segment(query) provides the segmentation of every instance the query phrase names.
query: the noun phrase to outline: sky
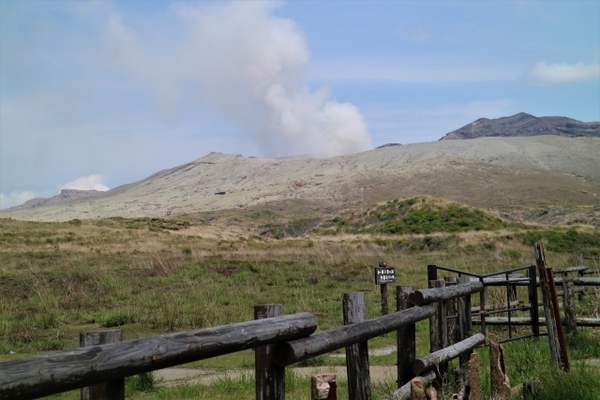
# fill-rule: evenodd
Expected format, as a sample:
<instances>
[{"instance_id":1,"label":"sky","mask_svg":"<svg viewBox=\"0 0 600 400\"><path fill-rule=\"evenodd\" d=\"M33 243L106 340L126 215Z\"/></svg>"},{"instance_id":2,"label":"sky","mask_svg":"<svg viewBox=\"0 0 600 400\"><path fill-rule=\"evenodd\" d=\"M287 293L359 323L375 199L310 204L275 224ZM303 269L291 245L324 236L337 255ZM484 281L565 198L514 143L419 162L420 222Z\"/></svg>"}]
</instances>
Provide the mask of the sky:
<instances>
[{"instance_id":1,"label":"sky","mask_svg":"<svg viewBox=\"0 0 600 400\"><path fill-rule=\"evenodd\" d=\"M214 151L260 157L314 156L327 157L366 151L388 143L431 142L479 118L495 118L525 112L538 116L564 116L588 122L600 120L600 1L407 1L181 1L121 1L1 0L0 5L0 209L11 207L35 197L51 197L66 188L106 190L143 179L154 173L198 159Z\"/></svg>"}]
</instances>

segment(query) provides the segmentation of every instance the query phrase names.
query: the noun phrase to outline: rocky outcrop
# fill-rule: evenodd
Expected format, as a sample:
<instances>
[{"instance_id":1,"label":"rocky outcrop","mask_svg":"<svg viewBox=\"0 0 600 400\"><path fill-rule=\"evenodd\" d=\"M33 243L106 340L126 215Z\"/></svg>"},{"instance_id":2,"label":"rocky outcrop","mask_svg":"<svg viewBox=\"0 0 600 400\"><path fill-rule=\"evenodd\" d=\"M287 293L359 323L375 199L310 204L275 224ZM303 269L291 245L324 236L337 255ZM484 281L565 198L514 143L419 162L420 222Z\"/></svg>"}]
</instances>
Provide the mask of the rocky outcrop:
<instances>
[{"instance_id":1,"label":"rocky outcrop","mask_svg":"<svg viewBox=\"0 0 600 400\"><path fill-rule=\"evenodd\" d=\"M525 113L519 113L512 116L493 119L481 118L459 129L452 131L439 140L473 139L483 137L504 137L527 136L552 135L571 137L580 137L585 136L596 137L600 137L600 122L583 122L564 117L538 117Z\"/></svg>"},{"instance_id":2,"label":"rocky outcrop","mask_svg":"<svg viewBox=\"0 0 600 400\"><path fill-rule=\"evenodd\" d=\"M29 200L21 205L10 208L7 210L21 210L41 207L49 205L62 203L80 199L84 199L104 193L102 191L90 190L62 189L60 194L49 198L36 198Z\"/></svg>"}]
</instances>

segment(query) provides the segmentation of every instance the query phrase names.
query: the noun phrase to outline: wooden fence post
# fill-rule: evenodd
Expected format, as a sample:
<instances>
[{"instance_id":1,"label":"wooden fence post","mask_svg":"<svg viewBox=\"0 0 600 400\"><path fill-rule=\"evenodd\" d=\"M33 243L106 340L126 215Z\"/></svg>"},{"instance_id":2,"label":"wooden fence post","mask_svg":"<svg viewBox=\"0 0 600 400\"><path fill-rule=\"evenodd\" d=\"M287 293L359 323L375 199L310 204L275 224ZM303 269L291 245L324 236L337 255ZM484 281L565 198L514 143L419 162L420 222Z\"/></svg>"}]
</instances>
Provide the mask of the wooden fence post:
<instances>
[{"instance_id":1,"label":"wooden fence post","mask_svg":"<svg viewBox=\"0 0 600 400\"><path fill-rule=\"evenodd\" d=\"M499 342L498 337L494 334L489 334L490 352L490 360L491 394L493 399L498 400L509 400L511 393L511 388L509 379L506 371L503 346Z\"/></svg>"},{"instance_id":2,"label":"wooden fence post","mask_svg":"<svg viewBox=\"0 0 600 400\"><path fill-rule=\"evenodd\" d=\"M446 308L447 334L447 343L444 345L448 346L458 342L458 334L459 336L458 327L457 303L457 299L450 299L445 302ZM450 277L445 277L445 286L456 286L458 278Z\"/></svg>"},{"instance_id":3,"label":"wooden fence post","mask_svg":"<svg viewBox=\"0 0 600 400\"><path fill-rule=\"evenodd\" d=\"M448 340L446 302L444 301L439 301L433 304L436 312L430 319L430 354L447 346ZM441 384L441 380L445 379L447 374L448 364L446 363L441 363L438 369L439 379L438 384ZM445 280L442 280L429 281L429 287L434 288L445 287Z\"/></svg>"},{"instance_id":4,"label":"wooden fence post","mask_svg":"<svg viewBox=\"0 0 600 400\"><path fill-rule=\"evenodd\" d=\"M80 392L81 400L124 400L125 396L124 387L124 379L119 379L113 381L102 383L87 387L83 387ZM105 330L103 331L98 331L84 332L80 333L80 347L89 347L103 344L119 342L123 340L123 330Z\"/></svg>"},{"instance_id":5,"label":"wooden fence post","mask_svg":"<svg viewBox=\"0 0 600 400\"><path fill-rule=\"evenodd\" d=\"M337 375L333 374L320 374L318 375L313 375L311 378L311 400L337 400Z\"/></svg>"},{"instance_id":6,"label":"wooden fence post","mask_svg":"<svg viewBox=\"0 0 600 400\"><path fill-rule=\"evenodd\" d=\"M565 318L565 327L566 333L570 333L574 334L577 330L576 324L577 324L576 318L575 303L574 286L573 279L568 277L564 273L562 286L563 288L563 295Z\"/></svg>"},{"instance_id":7,"label":"wooden fence post","mask_svg":"<svg viewBox=\"0 0 600 400\"><path fill-rule=\"evenodd\" d=\"M481 398L480 379L478 357L477 353L471 353L468 363L468 370L466 382L469 389L467 398L470 400L480 400Z\"/></svg>"},{"instance_id":8,"label":"wooden fence post","mask_svg":"<svg viewBox=\"0 0 600 400\"><path fill-rule=\"evenodd\" d=\"M285 400L285 368L276 364L272 361L275 344L270 344L255 348L255 368L256 386L255 388L256 400ZM261 319L283 315L283 306L280 304L271 304L269 305L258 305L254 307L254 313L255 319Z\"/></svg>"},{"instance_id":9,"label":"wooden fence post","mask_svg":"<svg viewBox=\"0 0 600 400\"><path fill-rule=\"evenodd\" d=\"M552 295L550 287L550 280L546 264L544 251L542 245L535 242L534 247L536 260L539 275L540 285L542 292L545 317L549 341L552 362L555 368L560 368L560 345L558 336L557 323L554 317L554 309L552 299Z\"/></svg>"},{"instance_id":10,"label":"wooden fence post","mask_svg":"<svg viewBox=\"0 0 600 400\"><path fill-rule=\"evenodd\" d=\"M401 328L397 330L397 363L398 389L410 381L416 376L412 371L411 366L416 357L416 336L415 323ZM397 311L401 311L412 307L409 298L410 293L414 291L414 286L397 286L396 300L397 302Z\"/></svg>"},{"instance_id":11,"label":"wooden fence post","mask_svg":"<svg viewBox=\"0 0 600 400\"><path fill-rule=\"evenodd\" d=\"M551 296L552 306L552 310L554 314L554 319L558 335L559 351L559 359L561 367L567 372L569 372L570 368L568 359L568 355L566 345L566 339L559 308L554 279L553 268L547 268Z\"/></svg>"},{"instance_id":12,"label":"wooden fence post","mask_svg":"<svg viewBox=\"0 0 600 400\"><path fill-rule=\"evenodd\" d=\"M371 400L370 379L368 352L368 342L365 341L346 347L346 356L349 398L351 400ZM351 293L343 294L343 313L344 325L365 321L366 319L364 292Z\"/></svg>"},{"instance_id":13,"label":"wooden fence post","mask_svg":"<svg viewBox=\"0 0 600 400\"><path fill-rule=\"evenodd\" d=\"M458 341L464 340L472 335L472 322L471 295L466 295L458 298L458 311L457 309L458 317ZM466 365L469 361L471 352L465 354L460 356L460 365L466 368ZM460 277L458 280L458 284L466 284L470 282L470 277Z\"/></svg>"},{"instance_id":14,"label":"wooden fence post","mask_svg":"<svg viewBox=\"0 0 600 400\"><path fill-rule=\"evenodd\" d=\"M529 302L531 307L530 312L530 316L532 323L532 333L536 338L540 336L539 323L539 307L538 300L537 283L537 279L536 266L531 265L528 270L529 284L528 288L528 292Z\"/></svg>"}]
</instances>

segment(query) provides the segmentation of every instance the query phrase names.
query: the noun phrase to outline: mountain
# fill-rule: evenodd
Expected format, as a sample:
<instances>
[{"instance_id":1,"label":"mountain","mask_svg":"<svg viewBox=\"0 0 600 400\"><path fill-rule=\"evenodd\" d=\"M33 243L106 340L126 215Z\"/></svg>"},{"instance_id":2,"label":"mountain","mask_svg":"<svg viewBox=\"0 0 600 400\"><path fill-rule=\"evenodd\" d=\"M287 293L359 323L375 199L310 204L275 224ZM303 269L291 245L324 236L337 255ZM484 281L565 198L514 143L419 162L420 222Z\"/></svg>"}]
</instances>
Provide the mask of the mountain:
<instances>
[{"instance_id":1,"label":"mountain","mask_svg":"<svg viewBox=\"0 0 600 400\"><path fill-rule=\"evenodd\" d=\"M35 208L67 202L74 200L82 199L102 194L102 191L92 190L63 189L62 189L60 194L49 198L37 198L31 199L20 205L7 209L14 211L18 210Z\"/></svg>"},{"instance_id":2,"label":"mountain","mask_svg":"<svg viewBox=\"0 0 600 400\"><path fill-rule=\"evenodd\" d=\"M471 139L483 137L504 137L527 136L552 135L571 137L600 137L600 122L583 122L565 117L537 117L523 112L512 116L493 119L481 118L459 129L452 131L439 140Z\"/></svg>"},{"instance_id":3,"label":"mountain","mask_svg":"<svg viewBox=\"0 0 600 400\"><path fill-rule=\"evenodd\" d=\"M26 220L61 221L118 216L162 218L184 214L236 210L245 215L260 209L292 214L302 218L332 215L342 210L361 210L374 204L392 199L428 195L503 213L547 207L584 207L583 222L595 218L600 221L600 137L583 137L537 136L533 137L487 137L471 140L455 140L388 146L356 154L325 159L298 157L283 159L270 159L228 154L212 153L189 163L159 172L140 181L87 197L25 209L0 211L0 216Z\"/></svg>"}]
</instances>

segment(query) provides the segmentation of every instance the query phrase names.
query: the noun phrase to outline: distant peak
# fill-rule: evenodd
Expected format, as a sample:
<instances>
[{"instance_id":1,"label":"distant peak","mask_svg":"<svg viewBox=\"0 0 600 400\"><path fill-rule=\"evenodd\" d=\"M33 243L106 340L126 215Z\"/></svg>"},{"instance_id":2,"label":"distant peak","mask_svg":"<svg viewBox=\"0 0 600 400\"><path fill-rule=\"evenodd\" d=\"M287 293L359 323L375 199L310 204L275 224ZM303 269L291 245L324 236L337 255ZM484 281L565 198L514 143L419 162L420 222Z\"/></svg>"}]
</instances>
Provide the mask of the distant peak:
<instances>
[{"instance_id":1,"label":"distant peak","mask_svg":"<svg viewBox=\"0 0 600 400\"><path fill-rule=\"evenodd\" d=\"M513 115L494 119L480 118L473 122L449 133L440 139L441 140L473 139L483 137L506 137L527 136L554 135L570 137L591 136L596 137L600 137L600 122L596 122L586 123L565 117L539 117L523 112Z\"/></svg>"}]
</instances>

